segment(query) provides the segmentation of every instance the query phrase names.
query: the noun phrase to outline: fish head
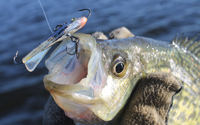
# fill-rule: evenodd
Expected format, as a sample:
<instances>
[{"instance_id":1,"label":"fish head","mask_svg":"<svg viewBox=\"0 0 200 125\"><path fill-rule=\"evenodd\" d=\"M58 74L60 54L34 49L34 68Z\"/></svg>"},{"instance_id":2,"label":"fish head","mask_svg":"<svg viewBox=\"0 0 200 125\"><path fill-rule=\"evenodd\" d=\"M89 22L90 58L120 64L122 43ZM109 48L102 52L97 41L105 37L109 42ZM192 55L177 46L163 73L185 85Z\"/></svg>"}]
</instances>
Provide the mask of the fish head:
<instances>
[{"instance_id":1,"label":"fish head","mask_svg":"<svg viewBox=\"0 0 200 125\"><path fill-rule=\"evenodd\" d=\"M105 41L98 41L90 35L82 34L73 34L80 39L79 44L79 51L80 53L78 58L74 55L70 55L66 53L66 45L69 52L74 51L74 43L67 39L62 42L46 61L46 66L50 73L44 77L44 83L45 87L50 93L59 107L63 109L66 115L76 121L87 123L97 123L103 121L108 121L112 120L123 107L131 93L136 81L137 81L141 72L137 67L142 65L138 63L138 59L132 55L131 55L129 50L111 40Z\"/></svg>"}]
</instances>

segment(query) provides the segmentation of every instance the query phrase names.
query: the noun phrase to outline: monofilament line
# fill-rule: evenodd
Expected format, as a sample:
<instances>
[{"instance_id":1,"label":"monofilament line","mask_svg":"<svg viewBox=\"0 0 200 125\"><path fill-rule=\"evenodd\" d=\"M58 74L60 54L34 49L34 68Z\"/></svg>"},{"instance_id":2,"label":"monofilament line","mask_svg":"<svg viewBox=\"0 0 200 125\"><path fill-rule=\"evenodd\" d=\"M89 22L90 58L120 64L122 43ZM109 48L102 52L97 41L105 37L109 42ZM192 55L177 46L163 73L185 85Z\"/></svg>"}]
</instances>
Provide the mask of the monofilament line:
<instances>
[{"instance_id":1,"label":"monofilament line","mask_svg":"<svg viewBox=\"0 0 200 125\"><path fill-rule=\"evenodd\" d=\"M38 0L42 9L43 12L46 20L49 28L52 33L53 33L52 29L51 28L46 15L43 7L40 0Z\"/></svg>"}]
</instances>

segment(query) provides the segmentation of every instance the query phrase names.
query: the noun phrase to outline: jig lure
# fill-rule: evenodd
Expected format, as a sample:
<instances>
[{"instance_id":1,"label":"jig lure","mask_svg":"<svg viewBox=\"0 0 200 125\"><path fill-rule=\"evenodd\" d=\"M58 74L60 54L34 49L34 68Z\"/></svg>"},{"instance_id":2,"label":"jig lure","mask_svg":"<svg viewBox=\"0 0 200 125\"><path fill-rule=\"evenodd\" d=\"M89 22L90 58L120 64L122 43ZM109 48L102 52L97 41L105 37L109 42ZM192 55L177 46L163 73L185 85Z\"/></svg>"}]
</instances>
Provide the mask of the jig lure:
<instances>
[{"instance_id":1,"label":"jig lure","mask_svg":"<svg viewBox=\"0 0 200 125\"><path fill-rule=\"evenodd\" d=\"M23 58L21 63L17 62L16 59L18 52L17 50L15 57L14 56L13 60L15 64L20 64L24 63L28 71L32 72L37 66L49 50L50 50L51 46L58 42L59 42L64 39L68 37L70 37L72 41L72 42L76 43L76 47L75 52L74 54L78 53L78 45L79 39L76 37L72 36L75 32L82 28L86 23L87 22L87 18L91 15L91 11L88 9L82 9L78 11L88 10L89 11L89 15L86 17L73 18L70 22L66 22L62 25L57 25L55 29L54 30L53 34L46 40L44 42L34 49L27 55ZM68 51L67 53L69 54Z\"/></svg>"}]
</instances>

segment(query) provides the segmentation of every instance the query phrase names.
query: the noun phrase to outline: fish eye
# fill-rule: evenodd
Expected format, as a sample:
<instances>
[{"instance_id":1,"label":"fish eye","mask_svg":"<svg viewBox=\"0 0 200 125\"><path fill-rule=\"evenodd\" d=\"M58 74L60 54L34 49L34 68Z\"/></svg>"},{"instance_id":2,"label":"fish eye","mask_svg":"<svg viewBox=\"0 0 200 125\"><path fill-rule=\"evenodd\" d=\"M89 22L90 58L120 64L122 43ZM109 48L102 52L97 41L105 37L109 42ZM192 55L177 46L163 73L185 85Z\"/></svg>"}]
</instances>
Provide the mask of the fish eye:
<instances>
[{"instance_id":1,"label":"fish eye","mask_svg":"<svg viewBox=\"0 0 200 125\"><path fill-rule=\"evenodd\" d=\"M113 59L112 66L112 73L116 76L121 78L122 77L125 75L127 67L126 69L126 67L127 63L126 65L126 60L125 59L122 55L117 53L118 54L115 54Z\"/></svg>"},{"instance_id":2,"label":"fish eye","mask_svg":"<svg viewBox=\"0 0 200 125\"><path fill-rule=\"evenodd\" d=\"M71 21L72 22L76 21L77 18L72 18Z\"/></svg>"},{"instance_id":3,"label":"fish eye","mask_svg":"<svg viewBox=\"0 0 200 125\"><path fill-rule=\"evenodd\" d=\"M124 63L122 62L117 63L114 67L115 69L114 68L115 73L119 74L119 73L123 72L124 68Z\"/></svg>"}]
</instances>

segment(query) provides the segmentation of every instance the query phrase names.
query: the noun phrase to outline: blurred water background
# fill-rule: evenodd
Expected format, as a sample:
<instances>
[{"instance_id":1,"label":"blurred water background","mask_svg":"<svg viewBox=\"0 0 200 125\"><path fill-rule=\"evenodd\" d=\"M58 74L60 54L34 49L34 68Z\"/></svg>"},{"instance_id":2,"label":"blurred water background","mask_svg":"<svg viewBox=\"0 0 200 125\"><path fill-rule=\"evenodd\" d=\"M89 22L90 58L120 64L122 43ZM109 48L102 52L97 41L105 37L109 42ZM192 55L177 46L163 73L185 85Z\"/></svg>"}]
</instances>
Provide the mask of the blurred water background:
<instances>
[{"instance_id":1,"label":"blurred water background","mask_svg":"<svg viewBox=\"0 0 200 125\"><path fill-rule=\"evenodd\" d=\"M41 125L43 116L44 106L48 98L49 94L45 89L43 83L43 76L48 73L43 60L39 65L34 72L30 73L27 71L24 65L14 65L13 58L17 50L19 51L19 60L36 47L51 34L46 22L41 8L39 4L38 0L1 0L0 3L0 125ZM92 13L87 23L79 32L84 33L92 33L96 31L103 31L107 36L109 32L117 28L124 26L128 28L133 33L138 36L143 36L166 41L171 41L178 32L180 35L183 33L191 38L200 32L200 2L197 0L170 0L172 1L162 0L97 0L99 1L91 0L41 0L52 28L54 29L56 25L69 21L74 17L87 16L88 12L78 12L77 10L85 8L91 9ZM50 55L48 54L45 59Z\"/></svg>"}]
</instances>

